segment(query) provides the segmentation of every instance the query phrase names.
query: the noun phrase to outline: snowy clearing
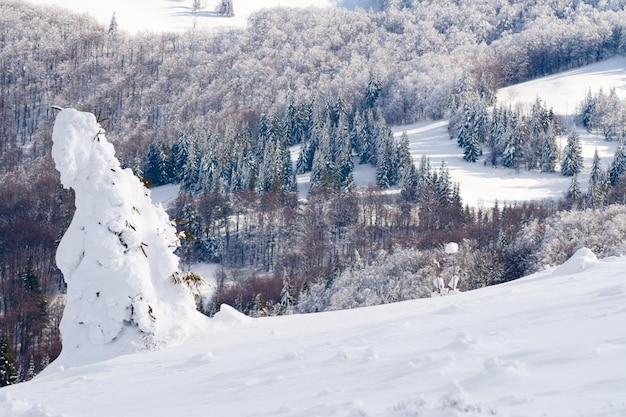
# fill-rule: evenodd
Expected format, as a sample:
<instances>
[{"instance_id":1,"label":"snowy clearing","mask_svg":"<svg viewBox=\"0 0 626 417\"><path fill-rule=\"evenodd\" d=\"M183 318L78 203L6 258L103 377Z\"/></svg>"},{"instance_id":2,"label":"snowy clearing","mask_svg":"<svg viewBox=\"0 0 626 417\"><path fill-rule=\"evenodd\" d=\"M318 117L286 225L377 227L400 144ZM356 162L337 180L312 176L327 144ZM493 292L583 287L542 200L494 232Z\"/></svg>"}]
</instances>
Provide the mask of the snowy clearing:
<instances>
[{"instance_id":1,"label":"snowy clearing","mask_svg":"<svg viewBox=\"0 0 626 417\"><path fill-rule=\"evenodd\" d=\"M447 120L424 122L413 125L395 127L393 130L398 138L404 130L408 134L415 163L418 164L422 155L430 156L432 166L437 169L444 160L453 180L460 183L461 194L464 204L477 207L484 206L491 207L497 200L500 204L551 198L558 199L564 195L570 184L571 178L563 176L559 173L543 173L492 167L487 161L488 155L484 155L475 163L469 163L463 160L463 150L457 146L456 141L450 139L447 129ZM626 58L614 58L572 70L498 90L498 105L530 107L538 97L565 120L564 126L571 126L571 115L590 87L595 94L601 87L607 95L612 86L620 98L626 98ZM601 134L591 134L578 127L584 158L584 170L578 177L582 190L587 188L593 153L597 148L604 170L612 160L617 142L606 142ZM557 137L560 151L565 146L567 135Z\"/></svg>"},{"instance_id":2,"label":"snowy clearing","mask_svg":"<svg viewBox=\"0 0 626 417\"><path fill-rule=\"evenodd\" d=\"M610 258L598 261L590 251L582 249L564 265L510 283L471 292L369 308L317 314L251 319L226 306L192 341L158 351L126 355L77 367L64 367L56 362L32 381L0 389L0 415L7 417L161 416L184 415L188 417L214 415L259 416L484 416L622 416L626 414L626 326L626 283L623 276L626 258Z\"/></svg>"}]
</instances>

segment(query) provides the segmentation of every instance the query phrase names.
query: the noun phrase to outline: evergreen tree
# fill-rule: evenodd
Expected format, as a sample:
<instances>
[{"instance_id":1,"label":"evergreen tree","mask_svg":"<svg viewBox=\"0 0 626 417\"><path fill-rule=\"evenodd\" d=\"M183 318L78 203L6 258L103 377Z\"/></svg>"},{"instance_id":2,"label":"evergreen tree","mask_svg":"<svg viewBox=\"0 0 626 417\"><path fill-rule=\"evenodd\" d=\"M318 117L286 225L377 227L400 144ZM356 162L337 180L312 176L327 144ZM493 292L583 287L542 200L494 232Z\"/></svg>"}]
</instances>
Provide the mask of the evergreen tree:
<instances>
[{"instance_id":1,"label":"evergreen tree","mask_svg":"<svg viewBox=\"0 0 626 417\"><path fill-rule=\"evenodd\" d=\"M573 130L568 136L567 140L567 144L564 150L564 154L563 161L561 165L561 173L566 176L572 176L581 172L583 167L582 149L579 136L577 131Z\"/></svg>"},{"instance_id":2,"label":"evergreen tree","mask_svg":"<svg viewBox=\"0 0 626 417\"><path fill-rule=\"evenodd\" d=\"M557 158L557 148L556 137L554 134L551 126L549 126L546 132L540 133L540 138L539 142L541 146L540 162L540 166L541 172L554 172L556 164Z\"/></svg>"},{"instance_id":3,"label":"evergreen tree","mask_svg":"<svg viewBox=\"0 0 626 417\"><path fill-rule=\"evenodd\" d=\"M116 34L118 31L118 24L115 12L113 12L110 22L109 28L108 31L111 34Z\"/></svg>"},{"instance_id":4,"label":"evergreen tree","mask_svg":"<svg viewBox=\"0 0 626 417\"><path fill-rule=\"evenodd\" d=\"M464 149L464 154L463 159L469 162L476 162L481 153L478 135L474 132L468 137L468 138L465 144Z\"/></svg>"},{"instance_id":5,"label":"evergreen tree","mask_svg":"<svg viewBox=\"0 0 626 417\"><path fill-rule=\"evenodd\" d=\"M296 300L294 294L295 290L286 272L283 275L283 285L280 296L281 298L280 302L281 308L281 313L285 313L289 312L289 309L296 304Z\"/></svg>"},{"instance_id":6,"label":"evergreen tree","mask_svg":"<svg viewBox=\"0 0 626 417\"><path fill-rule=\"evenodd\" d=\"M594 122L596 109L596 98L592 96L591 88L589 88L585 99L582 104L581 113L581 117L583 126L590 132L595 126Z\"/></svg>"},{"instance_id":7,"label":"evergreen tree","mask_svg":"<svg viewBox=\"0 0 626 417\"><path fill-rule=\"evenodd\" d=\"M519 168L523 156L522 147L523 140L521 123L518 114L514 113L510 113L510 116L508 120L507 127L502 139L503 140L504 148L502 159L502 165L508 168Z\"/></svg>"},{"instance_id":8,"label":"evergreen tree","mask_svg":"<svg viewBox=\"0 0 626 417\"><path fill-rule=\"evenodd\" d=\"M220 3L218 7L218 13L223 16L228 17L232 17L236 14L234 14L233 0L220 0Z\"/></svg>"},{"instance_id":9,"label":"evergreen tree","mask_svg":"<svg viewBox=\"0 0 626 417\"><path fill-rule=\"evenodd\" d=\"M0 387L15 384L18 380L18 376L15 364L15 360L10 340L6 333L0 337Z\"/></svg>"},{"instance_id":10,"label":"evergreen tree","mask_svg":"<svg viewBox=\"0 0 626 417\"><path fill-rule=\"evenodd\" d=\"M621 176L626 170L626 158L624 146L624 138L622 137L619 142L614 154L614 158L608 171L608 177L610 185L612 186L616 185L619 180Z\"/></svg>"},{"instance_id":11,"label":"evergreen tree","mask_svg":"<svg viewBox=\"0 0 626 417\"><path fill-rule=\"evenodd\" d=\"M27 379L33 379L37 374L37 372L35 366L34 358L32 356L29 361L29 363L27 373Z\"/></svg>"},{"instance_id":12,"label":"evergreen tree","mask_svg":"<svg viewBox=\"0 0 626 417\"><path fill-rule=\"evenodd\" d=\"M382 90L382 83L376 74L370 72L370 75L366 92L364 102L366 109L374 108L376 102Z\"/></svg>"},{"instance_id":13,"label":"evergreen tree","mask_svg":"<svg viewBox=\"0 0 626 417\"><path fill-rule=\"evenodd\" d=\"M574 203L575 202L580 198L582 194L578 180L578 174L575 173L572 177L572 179L569 187L567 193L567 198L570 202Z\"/></svg>"},{"instance_id":14,"label":"evergreen tree","mask_svg":"<svg viewBox=\"0 0 626 417\"><path fill-rule=\"evenodd\" d=\"M170 180L170 175L169 171L171 166L168 155L168 151L164 146L160 146L154 143L151 143L149 148L144 169L144 179L155 185L162 185L168 183Z\"/></svg>"},{"instance_id":15,"label":"evergreen tree","mask_svg":"<svg viewBox=\"0 0 626 417\"><path fill-rule=\"evenodd\" d=\"M587 206L596 209L603 208L605 201L605 175L602 171L600 164L600 161L597 149L596 149L593 157L588 189L587 194Z\"/></svg>"}]
</instances>

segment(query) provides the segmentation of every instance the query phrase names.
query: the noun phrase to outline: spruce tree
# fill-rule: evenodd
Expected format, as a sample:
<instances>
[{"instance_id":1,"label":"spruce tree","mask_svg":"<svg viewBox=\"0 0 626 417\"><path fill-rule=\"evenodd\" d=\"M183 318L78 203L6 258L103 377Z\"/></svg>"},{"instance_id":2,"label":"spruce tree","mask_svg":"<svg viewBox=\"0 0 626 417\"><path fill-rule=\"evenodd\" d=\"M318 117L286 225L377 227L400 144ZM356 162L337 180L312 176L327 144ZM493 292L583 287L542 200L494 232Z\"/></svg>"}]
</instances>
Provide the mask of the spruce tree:
<instances>
[{"instance_id":1,"label":"spruce tree","mask_svg":"<svg viewBox=\"0 0 626 417\"><path fill-rule=\"evenodd\" d=\"M551 126L549 126L546 132L540 133L539 138L539 142L541 147L540 160L540 166L541 172L554 172L556 164L557 158L557 149L556 138L554 134Z\"/></svg>"},{"instance_id":2,"label":"spruce tree","mask_svg":"<svg viewBox=\"0 0 626 417\"><path fill-rule=\"evenodd\" d=\"M574 174L567 192L567 198L570 202L574 203L580 198L582 194L578 180L578 174Z\"/></svg>"},{"instance_id":3,"label":"spruce tree","mask_svg":"<svg viewBox=\"0 0 626 417\"><path fill-rule=\"evenodd\" d=\"M580 144L580 139L577 131L573 130L568 136L567 140L567 144L564 150L564 157L561 166L561 173L565 176L572 176L581 172L583 167L583 163L582 148Z\"/></svg>"},{"instance_id":4,"label":"spruce tree","mask_svg":"<svg viewBox=\"0 0 626 417\"><path fill-rule=\"evenodd\" d=\"M605 202L605 175L602 171L600 164L600 161L597 149L596 149L593 157L588 189L587 194L587 206L591 208L598 209L603 207Z\"/></svg>"},{"instance_id":5,"label":"spruce tree","mask_svg":"<svg viewBox=\"0 0 626 417\"><path fill-rule=\"evenodd\" d=\"M613 160L610 167L608 171L608 175L610 184L612 186L616 185L619 180L621 176L626 170L626 156L624 153L624 138L621 138L615 151Z\"/></svg>"},{"instance_id":6,"label":"spruce tree","mask_svg":"<svg viewBox=\"0 0 626 417\"><path fill-rule=\"evenodd\" d=\"M0 337L0 387L15 384L18 380L18 376L15 365L15 360L10 340L6 333Z\"/></svg>"}]
</instances>

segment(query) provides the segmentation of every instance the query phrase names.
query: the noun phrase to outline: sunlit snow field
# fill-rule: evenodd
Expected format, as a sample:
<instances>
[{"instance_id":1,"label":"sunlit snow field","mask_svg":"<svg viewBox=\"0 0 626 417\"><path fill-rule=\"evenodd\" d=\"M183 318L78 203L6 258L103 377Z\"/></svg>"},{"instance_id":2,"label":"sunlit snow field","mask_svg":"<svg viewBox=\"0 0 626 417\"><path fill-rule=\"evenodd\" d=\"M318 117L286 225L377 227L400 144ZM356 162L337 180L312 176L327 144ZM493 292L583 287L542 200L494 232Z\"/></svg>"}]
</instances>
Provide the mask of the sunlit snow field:
<instances>
[{"instance_id":1,"label":"sunlit snow field","mask_svg":"<svg viewBox=\"0 0 626 417\"><path fill-rule=\"evenodd\" d=\"M0 389L0 415L4 417L127 417L284 416L297 417L326 416L426 416L430 417L481 416L620 417L626 415L626 284L623 276L626 258L610 258L599 262L588 250L582 250L562 266L506 284L454 295L338 312L251 319L225 306L210 322L205 332L182 344L157 351L124 355L105 361L94 355L92 364L71 368L55 362L33 381Z\"/></svg>"}]
</instances>

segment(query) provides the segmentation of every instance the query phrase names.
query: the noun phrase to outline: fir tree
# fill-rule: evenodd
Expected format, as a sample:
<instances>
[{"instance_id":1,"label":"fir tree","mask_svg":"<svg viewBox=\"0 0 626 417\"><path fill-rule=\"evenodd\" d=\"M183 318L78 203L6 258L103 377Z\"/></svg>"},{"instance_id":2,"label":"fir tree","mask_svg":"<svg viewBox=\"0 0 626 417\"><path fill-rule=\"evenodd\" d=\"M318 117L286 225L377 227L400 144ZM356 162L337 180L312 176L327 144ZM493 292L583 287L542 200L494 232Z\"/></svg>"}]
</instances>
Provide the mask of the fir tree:
<instances>
[{"instance_id":1,"label":"fir tree","mask_svg":"<svg viewBox=\"0 0 626 417\"><path fill-rule=\"evenodd\" d=\"M621 138L615 151L613 160L610 167L608 171L609 182L611 186L615 186L619 180L621 176L626 170L626 156L624 153L624 138Z\"/></svg>"},{"instance_id":2,"label":"fir tree","mask_svg":"<svg viewBox=\"0 0 626 417\"><path fill-rule=\"evenodd\" d=\"M294 296L295 289L294 289L288 276L286 272L283 275L283 285L280 296L281 296L280 304L281 306L281 313L285 313L289 312L289 309L296 304L296 300Z\"/></svg>"},{"instance_id":3,"label":"fir tree","mask_svg":"<svg viewBox=\"0 0 626 417\"><path fill-rule=\"evenodd\" d=\"M170 180L170 163L168 155L169 151L164 146L160 146L154 143L151 143L149 149L147 159L144 169L144 178L155 185L162 185L168 183Z\"/></svg>"},{"instance_id":4,"label":"fir tree","mask_svg":"<svg viewBox=\"0 0 626 417\"><path fill-rule=\"evenodd\" d=\"M557 158L557 150L556 137L553 132L553 131L550 125L546 132L541 132L539 138L539 142L541 146L540 162L540 166L541 172L554 172L556 164Z\"/></svg>"},{"instance_id":5,"label":"fir tree","mask_svg":"<svg viewBox=\"0 0 626 417\"><path fill-rule=\"evenodd\" d=\"M597 149L596 149L593 157L588 189L587 194L587 206L596 209L603 208L605 201L605 175L602 171L600 164L600 161Z\"/></svg>"},{"instance_id":6,"label":"fir tree","mask_svg":"<svg viewBox=\"0 0 626 417\"><path fill-rule=\"evenodd\" d=\"M18 380L18 376L15 364L15 360L10 340L7 334L3 334L0 338L0 387L15 384Z\"/></svg>"},{"instance_id":7,"label":"fir tree","mask_svg":"<svg viewBox=\"0 0 626 417\"><path fill-rule=\"evenodd\" d=\"M580 139L577 131L573 130L568 136L567 140L567 144L564 150L564 157L561 166L561 173L566 176L572 176L581 172L583 167L582 148L580 144Z\"/></svg>"},{"instance_id":8,"label":"fir tree","mask_svg":"<svg viewBox=\"0 0 626 417\"><path fill-rule=\"evenodd\" d=\"M574 203L580 198L582 194L578 180L578 174L574 174L567 192L567 198L570 202Z\"/></svg>"},{"instance_id":9,"label":"fir tree","mask_svg":"<svg viewBox=\"0 0 626 417\"><path fill-rule=\"evenodd\" d=\"M113 12L110 22L108 33L112 34L116 34L118 31L118 24L115 12Z\"/></svg>"}]
</instances>

